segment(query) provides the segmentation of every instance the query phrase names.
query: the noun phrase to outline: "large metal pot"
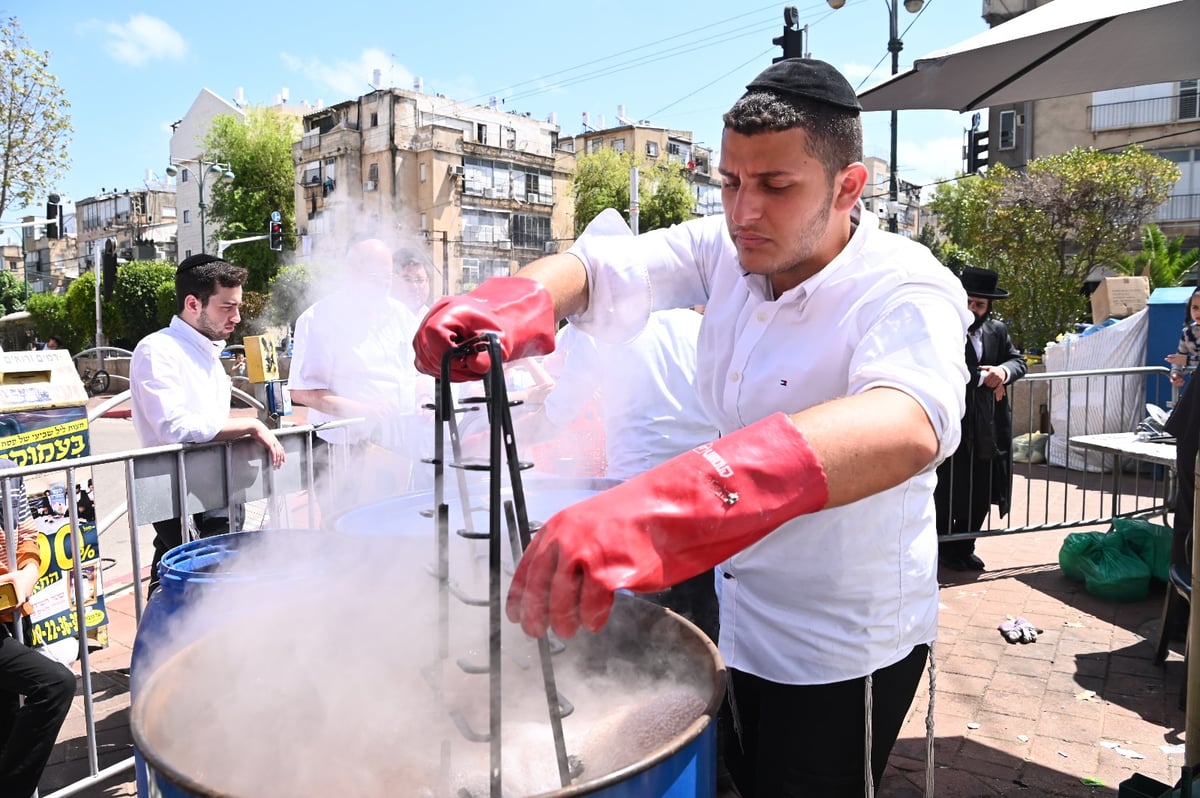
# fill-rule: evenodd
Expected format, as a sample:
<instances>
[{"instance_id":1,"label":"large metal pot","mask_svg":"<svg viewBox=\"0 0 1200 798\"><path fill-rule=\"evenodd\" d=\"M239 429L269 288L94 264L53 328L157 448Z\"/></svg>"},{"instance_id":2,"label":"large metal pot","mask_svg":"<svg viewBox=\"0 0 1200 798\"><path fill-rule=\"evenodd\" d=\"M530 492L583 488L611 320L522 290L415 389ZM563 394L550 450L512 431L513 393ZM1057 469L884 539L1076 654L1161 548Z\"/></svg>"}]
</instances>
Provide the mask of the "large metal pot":
<instances>
[{"instance_id":1,"label":"large metal pot","mask_svg":"<svg viewBox=\"0 0 1200 798\"><path fill-rule=\"evenodd\" d=\"M149 767L152 795L236 798L315 795L380 796L411 795L429 798L487 798L488 744L470 740L472 730L489 728L474 713L476 686L488 676L470 675L471 663L486 662L487 627L481 638L457 632L487 618L478 606L455 606L450 613L451 635L412 634L412 625L428 614L445 623L447 614L425 598L438 591L429 564L434 536L431 494L410 494L354 510L338 518L330 542L349 541L371 567L362 576L384 583L392 593L373 601L387 611L368 624L354 624L359 614L346 607L345 585L328 597L319 583L297 593L290 613L233 606L219 628L207 627L194 642L162 664L142 686L132 708L132 734ZM716 647L693 625L674 613L630 595L618 595L609 624L597 634L580 633L553 660L559 694L575 705L575 712L561 721L568 752L583 768L561 787L541 684L536 646L513 625L504 622L503 755L504 795L703 798L715 797L716 715L725 690L725 668ZM615 483L601 480L528 480L525 489L528 517L536 522ZM478 593L478 549L488 542L453 533L451 580L462 593ZM487 530L487 515L465 523L461 501L450 495L450 530L473 524ZM242 767L272 777L266 781L233 777ZM261 699L269 702L245 718L234 713ZM283 674L309 677L298 686L282 687ZM314 751L307 739L333 729ZM250 656L262 649L270 665ZM326 777L349 778L334 784L320 782Z\"/></svg>"},{"instance_id":2,"label":"large metal pot","mask_svg":"<svg viewBox=\"0 0 1200 798\"><path fill-rule=\"evenodd\" d=\"M725 688L726 670L714 646L696 627L673 613L634 596L618 595L610 622L598 635L584 633L569 642L557 665L560 691L577 703L577 714L596 719L617 737L645 737L661 719L661 710L642 704L605 718L604 711L621 704L615 696L605 695L604 706L587 705L597 697L578 680L593 675L599 680L645 678L667 691L685 688L700 696L695 713L677 724L678 732L654 741L632 761L619 765L626 753L597 753L595 742L576 748L572 740L587 740L595 727L570 733L568 748L580 756L585 771L569 786L533 794L552 796L711 798L715 797L716 717ZM306 793L294 784L309 777L297 775L304 768L365 774L374 769L395 773L395 760L437 758L440 744L468 750L472 744L462 740L432 741L427 751L406 751L391 745L392 758L383 762L378 752L390 750L386 728L359 760L347 759L347 752L306 748L296 743L307 735L292 720L240 723L213 718L235 697L200 689L200 678L230 685L242 680L265 692L276 689L277 673L239 674L228 653L248 636L215 634L199 640L160 666L144 684L131 712L134 741L146 761L152 795L209 798L302 798ZM331 717L317 690L306 690L302 694L280 696L281 703L312 702L312 710L301 713L308 721L352 729L370 709L340 705ZM399 795L457 798L462 792L416 791L411 781L395 774L388 783L340 792L364 798ZM254 792L231 790L232 773L243 767L268 775L271 787L259 782ZM250 745L265 738L273 741L272 755L245 761ZM436 737L436 725L411 718L402 706L393 708L398 719L408 718ZM351 662L345 668L346 680L375 678L376 673L360 674ZM251 616L249 627L271 628L271 619ZM303 662L278 663L279 671L304 668ZM307 654L332 645L332 641L314 641ZM408 686L416 693L429 689L418 680ZM520 760L520 751L510 759L506 750L505 767ZM323 786L308 795L330 795ZM602 763L617 762L618 766L605 772ZM485 791L469 793L477 798L486 798ZM574 718L565 721L569 733Z\"/></svg>"}]
</instances>

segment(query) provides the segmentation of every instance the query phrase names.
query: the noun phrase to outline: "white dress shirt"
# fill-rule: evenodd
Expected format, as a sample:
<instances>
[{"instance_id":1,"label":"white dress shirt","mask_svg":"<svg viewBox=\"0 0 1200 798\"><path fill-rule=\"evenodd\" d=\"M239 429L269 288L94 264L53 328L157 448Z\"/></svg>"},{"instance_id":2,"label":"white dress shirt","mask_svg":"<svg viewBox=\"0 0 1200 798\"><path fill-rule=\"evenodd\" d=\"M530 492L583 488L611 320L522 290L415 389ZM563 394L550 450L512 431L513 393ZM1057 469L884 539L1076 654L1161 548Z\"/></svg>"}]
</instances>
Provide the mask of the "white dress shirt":
<instances>
[{"instance_id":1,"label":"white dress shirt","mask_svg":"<svg viewBox=\"0 0 1200 798\"><path fill-rule=\"evenodd\" d=\"M959 280L921 245L879 230L877 218L859 205L854 214L858 225L845 249L821 271L773 301L767 277L743 272L721 216L708 217L633 237L613 210L600 215L571 249L588 268L590 308L571 320L593 334L619 340L636 332L654 308L706 305L699 338L698 387L707 415L724 432L731 432L776 412L794 413L820 403L880 387L896 388L912 396L925 411L939 440L937 462L953 453L959 441L966 377L962 346L971 315ZM916 645L934 640L937 627L936 537L932 497L936 462L901 485L850 504L795 518L722 564L720 650L729 666L783 684L823 684L856 678L901 660Z\"/></svg>"},{"instance_id":2,"label":"white dress shirt","mask_svg":"<svg viewBox=\"0 0 1200 798\"><path fill-rule=\"evenodd\" d=\"M226 341L212 341L175 315L168 327L146 336L136 346L130 363L130 380L132 399L132 420L142 446L207 442L215 437L228 419L230 410L231 382L219 359Z\"/></svg>"},{"instance_id":3,"label":"white dress shirt","mask_svg":"<svg viewBox=\"0 0 1200 798\"><path fill-rule=\"evenodd\" d=\"M417 320L405 305L387 296L368 297L344 290L318 302L303 312L296 322L293 351L288 380L290 390L324 390L411 418L417 413L423 392L419 390L412 342ZM358 442L371 431L361 425L352 429L326 431L317 434L332 442ZM316 425L336 418L311 407L308 412L309 423ZM400 435L401 422L397 417L396 435ZM386 445L394 442L378 441Z\"/></svg>"}]
</instances>

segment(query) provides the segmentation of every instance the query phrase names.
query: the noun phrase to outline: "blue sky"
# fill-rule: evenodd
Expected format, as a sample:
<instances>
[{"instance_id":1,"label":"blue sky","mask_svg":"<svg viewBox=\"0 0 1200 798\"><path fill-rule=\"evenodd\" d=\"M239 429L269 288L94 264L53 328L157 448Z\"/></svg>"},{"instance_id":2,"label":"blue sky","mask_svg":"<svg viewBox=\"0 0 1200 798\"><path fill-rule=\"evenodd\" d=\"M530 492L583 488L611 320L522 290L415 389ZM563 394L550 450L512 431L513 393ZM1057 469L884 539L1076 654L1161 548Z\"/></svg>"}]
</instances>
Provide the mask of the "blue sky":
<instances>
[{"instance_id":1,"label":"blue sky","mask_svg":"<svg viewBox=\"0 0 1200 798\"><path fill-rule=\"evenodd\" d=\"M352 0L328 4L299 0L286 4L210 0L206 3L84 2L25 3L0 11L17 17L32 47L51 51L50 65L72 103L71 167L56 187L68 202L111 189L141 188L148 169L161 176L167 163L170 123L180 119L203 87L230 100L240 86L249 105L271 105L286 87L290 102L336 103L368 92L373 70L380 69L385 84L408 89L419 76L427 93L443 93L461 101L487 103L494 95L503 108L545 119L553 111L565 135L581 131L582 112L589 112L592 125L615 124L619 104L627 117L677 129L692 130L697 141L719 149L720 117L749 81L781 51L770 40L781 33L784 3L697 1L666 6L625 0L555 6L541 2L371 3ZM857 88L869 86L891 74L887 47L889 16L885 0L850 0L837 12L821 0L797 6L801 25L808 25L808 51L840 68ZM951 176L961 167L961 139L969 117L944 111L909 111L899 115L899 177L919 185ZM919 15L899 9L902 72L916 58L985 30L978 0L927 0ZM889 113L865 114L866 154L888 159ZM11 208L3 221L18 220L22 209Z\"/></svg>"}]
</instances>

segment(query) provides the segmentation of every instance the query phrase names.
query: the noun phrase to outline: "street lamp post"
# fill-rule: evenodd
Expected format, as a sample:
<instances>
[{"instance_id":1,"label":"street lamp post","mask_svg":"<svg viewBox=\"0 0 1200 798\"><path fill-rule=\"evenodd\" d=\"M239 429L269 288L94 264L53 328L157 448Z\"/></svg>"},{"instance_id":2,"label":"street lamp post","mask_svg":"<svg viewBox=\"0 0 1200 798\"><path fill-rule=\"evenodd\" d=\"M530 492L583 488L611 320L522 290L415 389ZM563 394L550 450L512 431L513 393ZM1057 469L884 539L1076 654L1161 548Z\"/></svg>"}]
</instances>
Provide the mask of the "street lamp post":
<instances>
[{"instance_id":1,"label":"street lamp post","mask_svg":"<svg viewBox=\"0 0 1200 798\"><path fill-rule=\"evenodd\" d=\"M227 183L231 182L235 177L228 163L209 161L202 159L180 159L167 165L166 172L167 176L174 177L179 173L179 164L188 163L198 164L200 171L197 181L198 193L198 207L200 216L201 254L206 254L207 243L205 222L206 218L206 206L204 196L204 186L207 178L216 174L218 180Z\"/></svg>"},{"instance_id":2,"label":"street lamp post","mask_svg":"<svg viewBox=\"0 0 1200 798\"><path fill-rule=\"evenodd\" d=\"M898 184L897 180L898 160L898 111L894 108L890 113L890 152L889 175L889 231L894 233L898 231L897 209L898 205ZM898 30L898 8L896 0L884 0L889 9L890 23L888 49L891 55L891 74L896 75L899 71L899 54L903 46ZM911 13L918 13L922 8L925 0L903 0L904 8ZM828 5L835 10L843 7L846 0L827 0Z\"/></svg>"}]
</instances>

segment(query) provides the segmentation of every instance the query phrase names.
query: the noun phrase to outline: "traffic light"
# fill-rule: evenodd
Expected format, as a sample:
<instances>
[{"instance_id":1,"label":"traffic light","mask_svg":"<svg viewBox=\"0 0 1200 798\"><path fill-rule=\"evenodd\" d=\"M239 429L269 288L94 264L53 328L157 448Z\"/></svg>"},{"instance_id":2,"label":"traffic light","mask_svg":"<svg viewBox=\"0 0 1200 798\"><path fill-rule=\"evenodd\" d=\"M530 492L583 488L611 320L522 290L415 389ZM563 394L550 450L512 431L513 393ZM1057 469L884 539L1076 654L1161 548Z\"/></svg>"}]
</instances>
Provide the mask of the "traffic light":
<instances>
[{"instance_id":1,"label":"traffic light","mask_svg":"<svg viewBox=\"0 0 1200 798\"><path fill-rule=\"evenodd\" d=\"M988 166L989 132L972 129L967 132L966 157L966 174L976 174L982 168Z\"/></svg>"},{"instance_id":2,"label":"traffic light","mask_svg":"<svg viewBox=\"0 0 1200 798\"><path fill-rule=\"evenodd\" d=\"M52 239L59 239L61 231L61 211L60 196L56 193L50 193L46 206L46 217L47 221L45 229L47 238Z\"/></svg>"},{"instance_id":3,"label":"traffic light","mask_svg":"<svg viewBox=\"0 0 1200 798\"><path fill-rule=\"evenodd\" d=\"M117 255L115 251L106 251L101 254L102 278L102 294L105 301L111 300L117 277Z\"/></svg>"},{"instance_id":4,"label":"traffic light","mask_svg":"<svg viewBox=\"0 0 1200 798\"><path fill-rule=\"evenodd\" d=\"M805 57L805 34L808 28L798 28L799 15L795 6L790 5L784 7L784 18L785 22L783 35L772 39L772 43L782 48L783 56L772 59L773 64L785 59Z\"/></svg>"},{"instance_id":5,"label":"traffic light","mask_svg":"<svg viewBox=\"0 0 1200 798\"><path fill-rule=\"evenodd\" d=\"M269 228L269 245L271 250L276 251L281 251L283 247L283 232L281 222L271 221Z\"/></svg>"}]
</instances>

